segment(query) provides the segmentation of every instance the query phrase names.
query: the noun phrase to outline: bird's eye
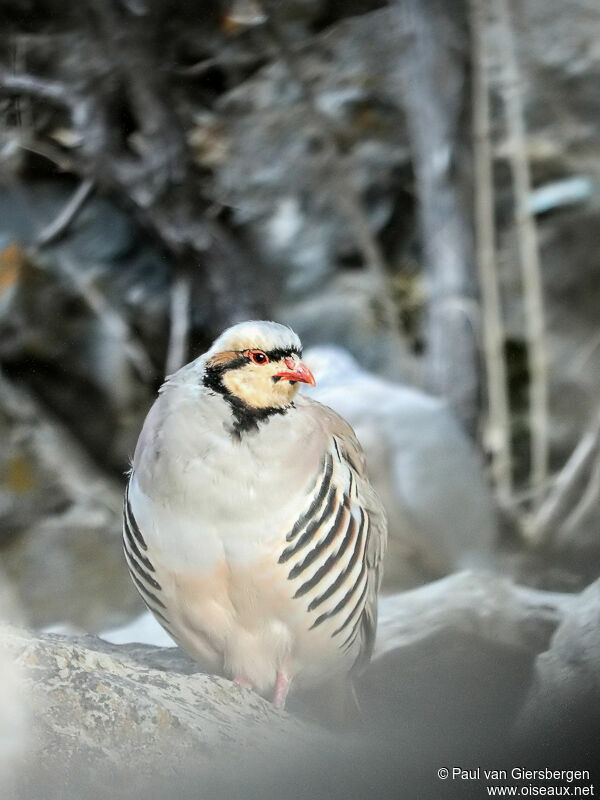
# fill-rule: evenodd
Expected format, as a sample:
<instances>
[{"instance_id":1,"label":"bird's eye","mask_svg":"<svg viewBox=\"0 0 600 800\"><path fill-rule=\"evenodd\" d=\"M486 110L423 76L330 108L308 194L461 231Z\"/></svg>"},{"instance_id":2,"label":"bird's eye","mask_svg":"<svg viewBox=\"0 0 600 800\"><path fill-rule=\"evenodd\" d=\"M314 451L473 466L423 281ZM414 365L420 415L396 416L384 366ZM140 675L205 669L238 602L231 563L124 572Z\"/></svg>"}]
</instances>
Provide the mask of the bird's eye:
<instances>
[{"instance_id":1,"label":"bird's eye","mask_svg":"<svg viewBox=\"0 0 600 800\"><path fill-rule=\"evenodd\" d=\"M262 351L258 350L249 350L244 353L254 364L261 365L268 364L269 360L268 356Z\"/></svg>"}]
</instances>

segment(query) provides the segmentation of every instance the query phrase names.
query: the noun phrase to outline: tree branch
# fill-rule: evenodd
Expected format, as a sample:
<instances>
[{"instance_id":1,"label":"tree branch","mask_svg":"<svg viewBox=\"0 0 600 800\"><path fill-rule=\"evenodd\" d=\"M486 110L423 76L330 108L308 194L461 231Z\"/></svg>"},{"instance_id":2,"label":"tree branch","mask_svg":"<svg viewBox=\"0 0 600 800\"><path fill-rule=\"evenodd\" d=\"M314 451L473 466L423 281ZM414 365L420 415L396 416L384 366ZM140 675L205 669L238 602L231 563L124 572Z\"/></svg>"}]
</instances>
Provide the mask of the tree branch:
<instances>
[{"instance_id":1,"label":"tree branch","mask_svg":"<svg viewBox=\"0 0 600 800\"><path fill-rule=\"evenodd\" d=\"M54 220L47 225L39 234L37 238L37 245L41 247L49 244L58 239L63 235L82 208L95 187L95 182L90 179L83 180L64 207Z\"/></svg>"},{"instance_id":2,"label":"tree branch","mask_svg":"<svg viewBox=\"0 0 600 800\"><path fill-rule=\"evenodd\" d=\"M67 87L63 84L59 82L41 78L26 73L14 74L5 69L0 67L0 91L12 94L23 94L28 95L62 105L70 107L71 103Z\"/></svg>"},{"instance_id":3,"label":"tree branch","mask_svg":"<svg viewBox=\"0 0 600 800\"><path fill-rule=\"evenodd\" d=\"M553 484L552 489L534 515L524 521L524 533L531 542L538 545L546 541L553 528L568 510L572 490L582 478L600 444L600 407L585 432Z\"/></svg>"},{"instance_id":4,"label":"tree branch","mask_svg":"<svg viewBox=\"0 0 600 800\"><path fill-rule=\"evenodd\" d=\"M177 371L185 362L188 350L188 341L189 337L191 309L190 305L191 299L191 277L188 272L181 272L175 276L171 286L170 319L170 329L165 370L165 375L170 375Z\"/></svg>"},{"instance_id":5,"label":"tree branch","mask_svg":"<svg viewBox=\"0 0 600 800\"><path fill-rule=\"evenodd\" d=\"M600 500L600 450L596 447L594 462L590 471L589 480L579 501L565 520L562 530L564 533L563 537L559 534L558 539L561 544L566 544L571 541L578 527L589 512Z\"/></svg>"},{"instance_id":6,"label":"tree branch","mask_svg":"<svg viewBox=\"0 0 600 800\"><path fill-rule=\"evenodd\" d=\"M176 112L163 71L157 70L152 48L159 32L156 28L162 18L156 10L137 18L115 4L89 2L80 8L83 35L75 41L68 55L58 48L55 61L56 73L65 77L65 83L0 72L0 91L4 80L5 91L30 93L41 100L60 102L68 108L75 129L83 144L72 153L74 167L82 178L89 179L121 200L122 206L134 209L140 224L155 234L172 256L174 273L185 272L191 264L204 266L212 302L208 303L208 327L213 334L240 318L258 317L263 310L252 283L239 267L246 262L234 237L216 221L207 221L202 215L205 204L200 178L192 166L181 121ZM124 106L131 114L137 127L126 139L113 110ZM80 68L76 73L72 68L76 57Z\"/></svg>"},{"instance_id":7,"label":"tree branch","mask_svg":"<svg viewBox=\"0 0 600 800\"><path fill-rule=\"evenodd\" d=\"M446 398L459 420L472 435L476 433L479 417L479 384L477 343L469 320L463 311L476 297L471 198L471 151L464 146L468 139L463 123L463 113L469 101L467 60L465 56L469 49L468 34L462 22L467 1L449 4L443 0L396 0L392 5L397 20L392 27L396 52L396 68L392 71L393 87L401 89L418 192L421 238L424 266L428 287L427 356L429 385L434 392Z\"/></svg>"},{"instance_id":8,"label":"tree branch","mask_svg":"<svg viewBox=\"0 0 600 800\"><path fill-rule=\"evenodd\" d=\"M510 417L504 345L504 336L496 259L494 197L490 132L490 111L485 42L485 0L470 0L472 40L474 161L475 171L475 228L480 290L482 305L482 329L484 358L487 377L487 417L484 436L485 449L490 453L492 479L503 507L511 502L512 488Z\"/></svg>"},{"instance_id":9,"label":"tree branch","mask_svg":"<svg viewBox=\"0 0 600 800\"><path fill-rule=\"evenodd\" d=\"M543 288L535 222L529 208L531 185L520 78L516 55L509 8L507 0L500 0L495 4L500 30L499 43L503 68L503 92L509 148L509 158L514 190L515 220L518 236L520 261L524 293L524 309L530 377L529 395L530 399L529 422L531 441L531 483L534 488L542 488L547 481L548 467L548 384L543 297Z\"/></svg>"}]
</instances>

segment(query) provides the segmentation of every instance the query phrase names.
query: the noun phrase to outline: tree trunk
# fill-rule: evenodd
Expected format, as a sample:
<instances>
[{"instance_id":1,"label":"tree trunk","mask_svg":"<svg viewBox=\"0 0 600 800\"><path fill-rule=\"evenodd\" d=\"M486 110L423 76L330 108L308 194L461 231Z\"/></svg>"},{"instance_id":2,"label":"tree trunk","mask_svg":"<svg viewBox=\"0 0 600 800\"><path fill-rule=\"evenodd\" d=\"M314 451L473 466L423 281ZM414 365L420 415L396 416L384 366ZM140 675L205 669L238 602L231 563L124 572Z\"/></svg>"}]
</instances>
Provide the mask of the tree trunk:
<instances>
[{"instance_id":1,"label":"tree trunk","mask_svg":"<svg viewBox=\"0 0 600 800\"><path fill-rule=\"evenodd\" d=\"M465 132L469 130L468 118L469 86L467 7L461 0L396 0L397 20L397 41L404 44L399 49L394 81L403 91L420 208L420 228L429 299L427 334L427 378L431 390L447 399L465 428L473 435L477 426L479 403L478 357L475 330L477 326L475 297L474 250L472 224L470 144Z\"/></svg>"}]
</instances>

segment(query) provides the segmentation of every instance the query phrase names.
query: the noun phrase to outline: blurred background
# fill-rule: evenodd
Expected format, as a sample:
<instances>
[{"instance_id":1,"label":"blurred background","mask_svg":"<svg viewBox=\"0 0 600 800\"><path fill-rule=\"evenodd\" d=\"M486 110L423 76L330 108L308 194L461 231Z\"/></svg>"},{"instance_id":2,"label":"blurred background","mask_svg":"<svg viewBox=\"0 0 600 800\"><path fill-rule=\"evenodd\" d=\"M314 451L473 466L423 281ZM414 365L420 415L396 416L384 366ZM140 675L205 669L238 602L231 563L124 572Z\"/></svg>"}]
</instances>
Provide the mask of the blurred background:
<instances>
[{"instance_id":1,"label":"blurred background","mask_svg":"<svg viewBox=\"0 0 600 800\"><path fill-rule=\"evenodd\" d=\"M483 567L537 589L577 593L598 576L600 557L600 11L597 0L188 0L89 0L72 5L51 0L0 0L0 549L4 573L17 598L14 616L39 629L98 632L126 625L144 610L125 568L120 545L120 514L125 474L144 418L165 375L203 352L220 330L241 319L267 318L290 324L300 336L319 383L313 395L340 411L355 426L391 521L385 593L409 589L468 566Z\"/></svg>"}]
</instances>

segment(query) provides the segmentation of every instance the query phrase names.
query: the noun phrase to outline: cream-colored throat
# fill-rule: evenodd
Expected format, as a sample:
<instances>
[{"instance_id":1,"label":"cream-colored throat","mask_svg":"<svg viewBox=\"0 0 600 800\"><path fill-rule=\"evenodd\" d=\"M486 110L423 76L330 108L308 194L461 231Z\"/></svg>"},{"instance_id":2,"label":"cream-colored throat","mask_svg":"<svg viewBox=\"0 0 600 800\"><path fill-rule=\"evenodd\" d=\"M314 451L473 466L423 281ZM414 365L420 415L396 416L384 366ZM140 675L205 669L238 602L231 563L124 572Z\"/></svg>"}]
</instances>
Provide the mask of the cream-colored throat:
<instances>
[{"instance_id":1,"label":"cream-colored throat","mask_svg":"<svg viewBox=\"0 0 600 800\"><path fill-rule=\"evenodd\" d=\"M277 381L273 381L273 375L279 370L271 365L263 366L248 364L246 366L228 371L223 375L222 382L227 391L239 398L249 406L257 409L274 407L279 408L290 405L298 390L298 385L284 379Z\"/></svg>"}]
</instances>

